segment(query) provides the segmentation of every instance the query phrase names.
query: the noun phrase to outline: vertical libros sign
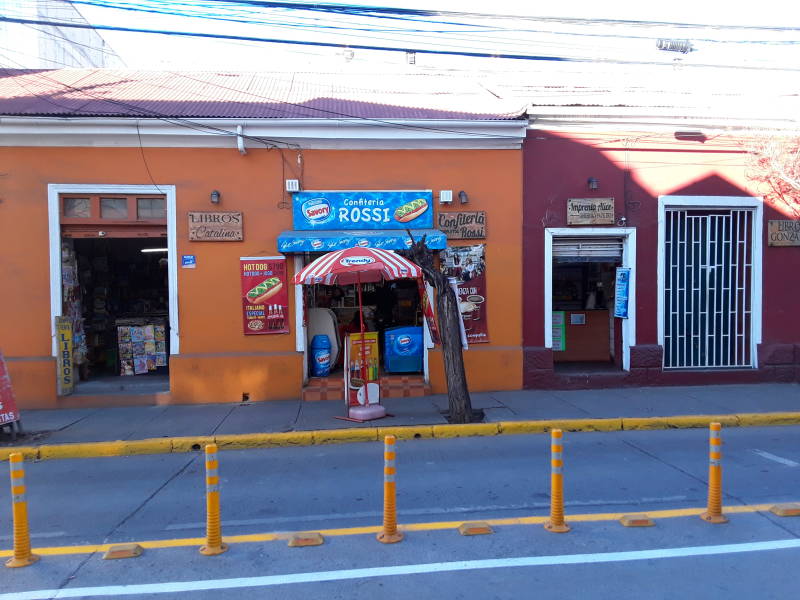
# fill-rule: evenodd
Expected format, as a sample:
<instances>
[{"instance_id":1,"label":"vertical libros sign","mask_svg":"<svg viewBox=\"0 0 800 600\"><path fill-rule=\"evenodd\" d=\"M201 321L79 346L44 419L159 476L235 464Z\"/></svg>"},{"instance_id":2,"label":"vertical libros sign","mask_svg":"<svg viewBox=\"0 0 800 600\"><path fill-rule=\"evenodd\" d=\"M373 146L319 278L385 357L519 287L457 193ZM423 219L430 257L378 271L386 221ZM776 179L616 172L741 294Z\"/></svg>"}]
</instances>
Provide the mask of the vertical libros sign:
<instances>
[{"instance_id":1,"label":"vertical libros sign","mask_svg":"<svg viewBox=\"0 0 800 600\"><path fill-rule=\"evenodd\" d=\"M57 382L58 395L64 396L72 393L75 385L73 358L73 329L71 320L66 317L56 317L56 334L58 351L57 358L58 377Z\"/></svg>"},{"instance_id":2,"label":"vertical libros sign","mask_svg":"<svg viewBox=\"0 0 800 600\"><path fill-rule=\"evenodd\" d=\"M442 270L446 276L456 278L458 294L459 308L469 344L489 342L488 334L486 280L485 244L480 244L471 246L451 247L440 252Z\"/></svg>"},{"instance_id":3,"label":"vertical libros sign","mask_svg":"<svg viewBox=\"0 0 800 600\"><path fill-rule=\"evenodd\" d=\"M623 318L628 318L629 298L630 276L630 268L626 268L618 267L616 270L615 291L614 317Z\"/></svg>"},{"instance_id":4,"label":"vertical libros sign","mask_svg":"<svg viewBox=\"0 0 800 600\"><path fill-rule=\"evenodd\" d=\"M3 354L0 351L0 425L6 425L20 420L20 415L17 409L10 379Z\"/></svg>"},{"instance_id":5,"label":"vertical libros sign","mask_svg":"<svg viewBox=\"0 0 800 600\"><path fill-rule=\"evenodd\" d=\"M288 290L286 275L286 260L284 256L276 257L240 257L240 266L241 288L243 311L243 326L245 335L259 335L285 333L289 333Z\"/></svg>"}]
</instances>

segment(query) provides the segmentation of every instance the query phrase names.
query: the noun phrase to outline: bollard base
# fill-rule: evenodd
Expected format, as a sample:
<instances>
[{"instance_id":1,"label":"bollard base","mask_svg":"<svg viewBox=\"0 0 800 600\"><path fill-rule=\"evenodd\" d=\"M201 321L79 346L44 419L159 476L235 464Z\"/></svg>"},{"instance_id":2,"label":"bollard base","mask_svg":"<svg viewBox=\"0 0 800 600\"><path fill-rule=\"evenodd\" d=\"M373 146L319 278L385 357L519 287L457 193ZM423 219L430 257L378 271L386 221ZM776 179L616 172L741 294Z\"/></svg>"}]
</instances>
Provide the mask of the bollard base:
<instances>
[{"instance_id":1,"label":"bollard base","mask_svg":"<svg viewBox=\"0 0 800 600\"><path fill-rule=\"evenodd\" d=\"M571 531L569 525L565 522L561 524L553 524L552 522L548 522L544 524L544 528L548 531L556 533L563 533Z\"/></svg>"},{"instance_id":2,"label":"bollard base","mask_svg":"<svg viewBox=\"0 0 800 600\"><path fill-rule=\"evenodd\" d=\"M400 542L404 537L402 533L398 531L394 533L380 532L376 537L379 542L386 544L390 544Z\"/></svg>"},{"instance_id":3,"label":"bollard base","mask_svg":"<svg viewBox=\"0 0 800 600\"><path fill-rule=\"evenodd\" d=\"M228 550L228 545L224 543L217 547L213 547L205 545L200 548L199 551L202 555L211 556L222 554Z\"/></svg>"},{"instance_id":4,"label":"bollard base","mask_svg":"<svg viewBox=\"0 0 800 600\"><path fill-rule=\"evenodd\" d=\"M39 556L34 554L30 554L28 558L20 559L13 557L6 561L5 566L9 568L19 568L28 566L34 563L39 560Z\"/></svg>"},{"instance_id":5,"label":"bollard base","mask_svg":"<svg viewBox=\"0 0 800 600\"><path fill-rule=\"evenodd\" d=\"M716 524L721 524L728 523L728 518L721 514L717 515L713 515L708 512L705 512L700 515L701 519L709 523Z\"/></svg>"}]
</instances>

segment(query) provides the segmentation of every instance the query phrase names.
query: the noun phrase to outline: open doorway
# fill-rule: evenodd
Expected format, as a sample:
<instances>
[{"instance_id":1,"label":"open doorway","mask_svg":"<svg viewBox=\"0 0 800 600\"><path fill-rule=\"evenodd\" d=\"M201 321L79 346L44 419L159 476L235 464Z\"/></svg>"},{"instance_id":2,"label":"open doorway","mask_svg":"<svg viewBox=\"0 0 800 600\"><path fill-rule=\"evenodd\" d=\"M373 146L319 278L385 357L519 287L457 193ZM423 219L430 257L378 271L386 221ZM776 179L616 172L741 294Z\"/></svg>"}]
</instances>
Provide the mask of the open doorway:
<instances>
[{"instance_id":1,"label":"open doorway","mask_svg":"<svg viewBox=\"0 0 800 600\"><path fill-rule=\"evenodd\" d=\"M424 371L424 354L423 319L417 280L399 280L362 284L365 359L361 354L359 302L356 285L308 285L303 287L308 318L306 337L309 377L324 376L341 380L345 368L353 374L360 373L362 359L370 380L376 380L385 375L421 375ZM317 348L323 335L330 348L329 369L320 369L315 357L327 357L327 347ZM344 355L350 337L350 364L345 364ZM304 258L306 265L320 255L310 254Z\"/></svg>"},{"instance_id":2,"label":"open doorway","mask_svg":"<svg viewBox=\"0 0 800 600\"><path fill-rule=\"evenodd\" d=\"M78 377L75 392L79 394L100 393L154 393L169 390L169 306L167 249L164 238L77 238L63 237L62 242L62 314L70 319L73 329L73 359Z\"/></svg>"},{"instance_id":3,"label":"open doorway","mask_svg":"<svg viewBox=\"0 0 800 600\"><path fill-rule=\"evenodd\" d=\"M620 350L620 329L613 315L614 285L616 268L622 264L620 260L602 257L603 261L578 261L579 257L559 256L554 258L553 271L553 358L557 372L586 372L616 370L621 369Z\"/></svg>"},{"instance_id":4,"label":"open doorway","mask_svg":"<svg viewBox=\"0 0 800 600\"><path fill-rule=\"evenodd\" d=\"M51 313L70 326L73 338L72 368L77 375L73 394L153 394L169 391L168 359L171 351L177 352L177 314L175 301L174 242L174 189L168 186L159 189L148 186L87 186L71 184L50 184L48 188L50 225L51 291Z\"/></svg>"}]
</instances>

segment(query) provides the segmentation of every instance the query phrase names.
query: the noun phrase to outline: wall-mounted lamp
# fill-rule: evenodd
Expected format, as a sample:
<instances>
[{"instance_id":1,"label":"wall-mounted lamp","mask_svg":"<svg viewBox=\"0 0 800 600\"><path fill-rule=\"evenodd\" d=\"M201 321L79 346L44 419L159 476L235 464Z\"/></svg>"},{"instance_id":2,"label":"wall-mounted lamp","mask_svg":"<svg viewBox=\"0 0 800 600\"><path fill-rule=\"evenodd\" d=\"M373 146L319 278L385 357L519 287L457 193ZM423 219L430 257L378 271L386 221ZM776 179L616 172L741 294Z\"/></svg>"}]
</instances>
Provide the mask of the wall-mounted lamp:
<instances>
[{"instance_id":1,"label":"wall-mounted lamp","mask_svg":"<svg viewBox=\"0 0 800 600\"><path fill-rule=\"evenodd\" d=\"M464 204L468 203L469 199L467 194L466 192L462 190L463 191L459 191L458 195L460 203Z\"/></svg>"},{"instance_id":2,"label":"wall-mounted lamp","mask_svg":"<svg viewBox=\"0 0 800 600\"><path fill-rule=\"evenodd\" d=\"M452 195L452 190L440 190L439 195L439 204L447 204L452 203L453 198Z\"/></svg>"},{"instance_id":3,"label":"wall-mounted lamp","mask_svg":"<svg viewBox=\"0 0 800 600\"><path fill-rule=\"evenodd\" d=\"M212 204L218 204L220 203L221 195L219 191L215 190L213 190L210 195L210 200Z\"/></svg>"},{"instance_id":4,"label":"wall-mounted lamp","mask_svg":"<svg viewBox=\"0 0 800 600\"><path fill-rule=\"evenodd\" d=\"M587 186L589 191L594 191L598 190L599 186L599 181L597 178L591 177L587 179Z\"/></svg>"}]
</instances>

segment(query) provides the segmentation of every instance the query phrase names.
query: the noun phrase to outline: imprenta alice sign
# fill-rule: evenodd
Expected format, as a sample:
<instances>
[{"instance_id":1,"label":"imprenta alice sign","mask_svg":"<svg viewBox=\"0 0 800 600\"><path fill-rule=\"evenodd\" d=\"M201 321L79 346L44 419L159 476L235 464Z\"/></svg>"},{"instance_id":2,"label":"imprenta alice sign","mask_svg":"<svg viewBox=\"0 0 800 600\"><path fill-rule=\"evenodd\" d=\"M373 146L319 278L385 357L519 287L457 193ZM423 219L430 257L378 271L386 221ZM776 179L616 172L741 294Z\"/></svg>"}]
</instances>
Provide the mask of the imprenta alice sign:
<instances>
[{"instance_id":1,"label":"imprenta alice sign","mask_svg":"<svg viewBox=\"0 0 800 600\"><path fill-rule=\"evenodd\" d=\"M614 198L572 198L567 200L567 223L570 225L586 225L615 224Z\"/></svg>"}]
</instances>

